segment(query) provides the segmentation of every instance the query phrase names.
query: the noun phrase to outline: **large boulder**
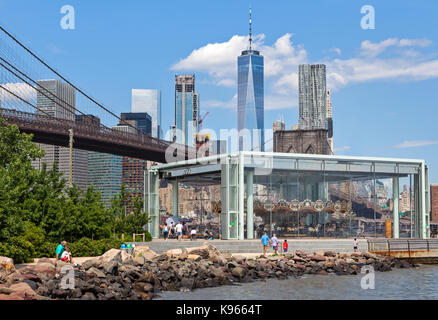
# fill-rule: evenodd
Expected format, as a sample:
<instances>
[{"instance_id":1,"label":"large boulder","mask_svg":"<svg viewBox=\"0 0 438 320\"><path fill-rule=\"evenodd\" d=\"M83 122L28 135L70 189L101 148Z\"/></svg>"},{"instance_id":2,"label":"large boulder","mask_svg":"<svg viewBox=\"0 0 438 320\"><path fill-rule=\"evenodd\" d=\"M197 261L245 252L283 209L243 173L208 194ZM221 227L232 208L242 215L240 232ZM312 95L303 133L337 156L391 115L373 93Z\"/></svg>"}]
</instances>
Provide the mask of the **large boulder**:
<instances>
[{"instance_id":1,"label":"large boulder","mask_svg":"<svg viewBox=\"0 0 438 320\"><path fill-rule=\"evenodd\" d=\"M156 253L147 246L136 246L133 253L134 255L134 257L143 257L147 260L152 260L158 256L158 254Z\"/></svg>"},{"instance_id":2,"label":"large boulder","mask_svg":"<svg viewBox=\"0 0 438 320\"><path fill-rule=\"evenodd\" d=\"M102 263L106 263L110 261L113 261L124 262L132 259L132 256L125 252L118 249L115 249L113 248L104 253L103 255L99 257L99 259Z\"/></svg>"},{"instance_id":3,"label":"large boulder","mask_svg":"<svg viewBox=\"0 0 438 320\"><path fill-rule=\"evenodd\" d=\"M203 258L199 255L195 254L188 254L188 257L186 257L190 260L199 261Z\"/></svg>"},{"instance_id":4,"label":"large boulder","mask_svg":"<svg viewBox=\"0 0 438 320\"><path fill-rule=\"evenodd\" d=\"M332 251L325 251L324 254L324 256L329 257L336 257L336 252Z\"/></svg>"},{"instance_id":5,"label":"large boulder","mask_svg":"<svg viewBox=\"0 0 438 320\"><path fill-rule=\"evenodd\" d=\"M20 300L22 300L18 298L22 298L24 300L36 300L39 298L35 291L33 290L29 284L24 282L19 282L21 283L12 284L9 288L13 290L13 292L8 296L12 298L17 297L19 301Z\"/></svg>"},{"instance_id":6,"label":"large boulder","mask_svg":"<svg viewBox=\"0 0 438 320\"><path fill-rule=\"evenodd\" d=\"M301 250L296 250L295 253L296 256L302 257L302 258L307 256L307 253Z\"/></svg>"},{"instance_id":7,"label":"large boulder","mask_svg":"<svg viewBox=\"0 0 438 320\"><path fill-rule=\"evenodd\" d=\"M14 263L12 258L1 256L0 257L0 265L6 268L8 268L15 269Z\"/></svg>"},{"instance_id":8,"label":"large boulder","mask_svg":"<svg viewBox=\"0 0 438 320\"><path fill-rule=\"evenodd\" d=\"M210 254L208 260L214 263L216 263L222 266L226 265L227 263L227 259L221 254Z\"/></svg>"},{"instance_id":9,"label":"large boulder","mask_svg":"<svg viewBox=\"0 0 438 320\"><path fill-rule=\"evenodd\" d=\"M167 251L166 250L166 254L170 257L175 257L180 256L183 252L183 250L178 248L176 249L171 249Z\"/></svg>"},{"instance_id":10,"label":"large boulder","mask_svg":"<svg viewBox=\"0 0 438 320\"><path fill-rule=\"evenodd\" d=\"M244 268L240 267L236 267L232 269L232 275L239 278L240 279L241 279L245 276L246 272Z\"/></svg>"},{"instance_id":11,"label":"large boulder","mask_svg":"<svg viewBox=\"0 0 438 320\"><path fill-rule=\"evenodd\" d=\"M90 269L92 267L99 268L103 266L102 261L97 258L92 258L87 260L82 263L82 267L86 270Z\"/></svg>"},{"instance_id":12,"label":"large boulder","mask_svg":"<svg viewBox=\"0 0 438 320\"><path fill-rule=\"evenodd\" d=\"M88 269L87 274L92 274L96 275L99 278L104 278L106 277L104 273L100 270L94 267L92 267Z\"/></svg>"},{"instance_id":13,"label":"large boulder","mask_svg":"<svg viewBox=\"0 0 438 320\"><path fill-rule=\"evenodd\" d=\"M44 282L51 278L55 276L56 272L56 269L54 265L50 263L38 263L36 264L30 264L18 270L16 276L17 280L21 281L25 279L31 280L39 282L43 280Z\"/></svg>"},{"instance_id":14,"label":"large boulder","mask_svg":"<svg viewBox=\"0 0 438 320\"><path fill-rule=\"evenodd\" d=\"M137 266L141 266L145 264L145 258L143 257L134 257L133 260L134 265Z\"/></svg>"},{"instance_id":15,"label":"large boulder","mask_svg":"<svg viewBox=\"0 0 438 320\"><path fill-rule=\"evenodd\" d=\"M309 256L308 258L313 261L326 261L327 259L324 255L316 254Z\"/></svg>"},{"instance_id":16,"label":"large boulder","mask_svg":"<svg viewBox=\"0 0 438 320\"><path fill-rule=\"evenodd\" d=\"M204 242L201 247L188 248L186 249L189 255L190 254L194 254L199 255L203 258L205 259L210 257L211 256L215 255L219 255L221 254L219 250L209 242Z\"/></svg>"},{"instance_id":17,"label":"large boulder","mask_svg":"<svg viewBox=\"0 0 438 320\"><path fill-rule=\"evenodd\" d=\"M133 286L134 290L135 290L142 293L144 292L145 293L152 292L154 291L154 287L151 283L139 281L136 281Z\"/></svg>"},{"instance_id":18,"label":"large boulder","mask_svg":"<svg viewBox=\"0 0 438 320\"><path fill-rule=\"evenodd\" d=\"M366 258L369 259L375 259L376 257L377 256L373 254L368 252L362 252L361 255Z\"/></svg>"},{"instance_id":19,"label":"large boulder","mask_svg":"<svg viewBox=\"0 0 438 320\"><path fill-rule=\"evenodd\" d=\"M104 263L103 268L106 274L110 274L114 275L118 274L118 262L114 260L107 261L109 262Z\"/></svg>"}]
</instances>

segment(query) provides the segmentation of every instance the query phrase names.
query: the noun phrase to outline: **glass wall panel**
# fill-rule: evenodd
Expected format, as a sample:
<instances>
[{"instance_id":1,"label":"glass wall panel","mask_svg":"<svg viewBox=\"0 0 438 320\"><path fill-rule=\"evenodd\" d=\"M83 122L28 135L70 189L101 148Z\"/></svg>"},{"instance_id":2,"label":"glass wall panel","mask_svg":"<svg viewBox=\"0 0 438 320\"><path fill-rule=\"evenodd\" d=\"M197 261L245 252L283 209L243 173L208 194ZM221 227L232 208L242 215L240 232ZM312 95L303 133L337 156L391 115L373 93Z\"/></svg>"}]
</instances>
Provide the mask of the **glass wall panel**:
<instances>
[{"instance_id":1,"label":"glass wall panel","mask_svg":"<svg viewBox=\"0 0 438 320\"><path fill-rule=\"evenodd\" d=\"M162 179L159 190L160 198L160 227L166 223L170 226L173 221L175 226L180 221L185 226L183 234L183 238L188 238L190 234L191 229L196 229L198 237L208 238L210 233L214 239L220 238L221 215L220 188L220 184L207 184L203 185L191 183L180 182L178 185L178 217L173 216L173 199L172 195L173 191L172 181ZM163 237L162 230L160 230L160 237ZM176 232L171 237L176 238Z\"/></svg>"}]
</instances>

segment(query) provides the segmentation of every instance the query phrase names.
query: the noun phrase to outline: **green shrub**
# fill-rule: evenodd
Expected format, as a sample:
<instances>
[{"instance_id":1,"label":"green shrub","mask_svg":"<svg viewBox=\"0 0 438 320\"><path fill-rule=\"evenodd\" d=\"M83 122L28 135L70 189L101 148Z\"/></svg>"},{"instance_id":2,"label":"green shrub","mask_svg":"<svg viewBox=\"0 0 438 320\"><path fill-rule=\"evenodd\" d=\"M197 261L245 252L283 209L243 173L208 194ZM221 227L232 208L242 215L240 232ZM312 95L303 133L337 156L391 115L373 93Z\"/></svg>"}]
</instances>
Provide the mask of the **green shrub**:
<instances>
[{"instance_id":1,"label":"green shrub","mask_svg":"<svg viewBox=\"0 0 438 320\"><path fill-rule=\"evenodd\" d=\"M32 243L28 241L22 236L10 237L6 242L0 243L0 256L6 256L12 258L15 264L25 263L32 262L35 255L35 249Z\"/></svg>"},{"instance_id":2,"label":"green shrub","mask_svg":"<svg viewBox=\"0 0 438 320\"><path fill-rule=\"evenodd\" d=\"M92 240L88 238L83 238L75 242L66 245L71 251L73 257L92 256L97 256L101 255L110 249L113 248L119 249L123 242L121 240L107 239L96 240Z\"/></svg>"}]
</instances>

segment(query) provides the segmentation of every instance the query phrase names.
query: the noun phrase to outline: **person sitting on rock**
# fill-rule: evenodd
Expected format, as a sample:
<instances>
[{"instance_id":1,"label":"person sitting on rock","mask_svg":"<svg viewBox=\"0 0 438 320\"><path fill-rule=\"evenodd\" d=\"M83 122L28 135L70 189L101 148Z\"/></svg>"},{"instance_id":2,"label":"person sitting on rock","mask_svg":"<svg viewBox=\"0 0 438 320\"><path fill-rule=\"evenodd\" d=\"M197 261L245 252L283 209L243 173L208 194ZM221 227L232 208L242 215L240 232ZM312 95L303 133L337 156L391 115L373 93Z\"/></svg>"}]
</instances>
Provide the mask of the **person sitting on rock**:
<instances>
[{"instance_id":1,"label":"person sitting on rock","mask_svg":"<svg viewBox=\"0 0 438 320\"><path fill-rule=\"evenodd\" d=\"M64 247L65 249L62 254L61 257L61 261L72 263L71 254L69 250L68 247Z\"/></svg>"},{"instance_id":2,"label":"person sitting on rock","mask_svg":"<svg viewBox=\"0 0 438 320\"><path fill-rule=\"evenodd\" d=\"M58 245L56 249L56 260L61 260L62 256L62 254L65 250L65 247L67 243L65 240L61 242L62 243Z\"/></svg>"}]
</instances>

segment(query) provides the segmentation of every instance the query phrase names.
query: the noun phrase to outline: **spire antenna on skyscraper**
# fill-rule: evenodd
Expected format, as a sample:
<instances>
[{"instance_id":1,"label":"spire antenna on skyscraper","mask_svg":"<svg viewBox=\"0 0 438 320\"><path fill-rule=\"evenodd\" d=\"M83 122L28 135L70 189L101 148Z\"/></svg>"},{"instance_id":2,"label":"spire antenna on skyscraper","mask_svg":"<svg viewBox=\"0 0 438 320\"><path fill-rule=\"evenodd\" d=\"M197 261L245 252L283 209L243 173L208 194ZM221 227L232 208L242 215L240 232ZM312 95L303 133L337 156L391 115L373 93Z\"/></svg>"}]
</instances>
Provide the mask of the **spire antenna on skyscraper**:
<instances>
[{"instance_id":1,"label":"spire antenna on skyscraper","mask_svg":"<svg viewBox=\"0 0 438 320\"><path fill-rule=\"evenodd\" d=\"M252 27L251 10L251 5L249 8L249 50L252 50Z\"/></svg>"}]
</instances>

